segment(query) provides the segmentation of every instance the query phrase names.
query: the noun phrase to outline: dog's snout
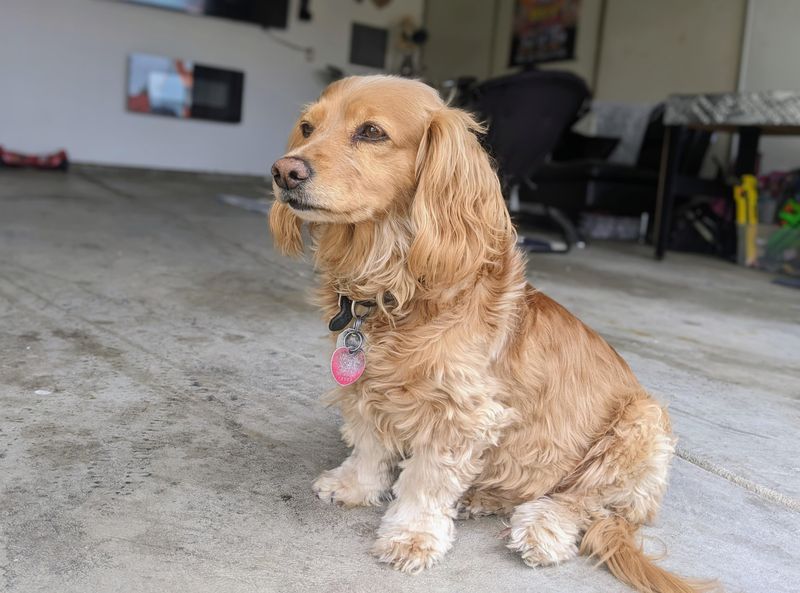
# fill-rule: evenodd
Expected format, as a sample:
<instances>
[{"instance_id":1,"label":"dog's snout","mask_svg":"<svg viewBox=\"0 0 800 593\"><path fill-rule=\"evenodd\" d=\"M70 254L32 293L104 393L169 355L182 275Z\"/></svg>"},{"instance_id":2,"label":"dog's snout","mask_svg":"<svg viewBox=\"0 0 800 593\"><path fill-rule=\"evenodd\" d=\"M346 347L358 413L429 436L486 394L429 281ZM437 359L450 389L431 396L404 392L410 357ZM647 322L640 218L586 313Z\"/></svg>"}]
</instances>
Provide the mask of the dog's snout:
<instances>
[{"instance_id":1,"label":"dog's snout","mask_svg":"<svg viewBox=\"0 0 800 593\"><path fill-rule=\"evenodd\" d=\"M282 189L294 189L300 185L311 176L311 172L310 168L304 160L296 157L283 157L275 162L271 169L272 176L278 186Z\"/></svg>"}]
</instances>

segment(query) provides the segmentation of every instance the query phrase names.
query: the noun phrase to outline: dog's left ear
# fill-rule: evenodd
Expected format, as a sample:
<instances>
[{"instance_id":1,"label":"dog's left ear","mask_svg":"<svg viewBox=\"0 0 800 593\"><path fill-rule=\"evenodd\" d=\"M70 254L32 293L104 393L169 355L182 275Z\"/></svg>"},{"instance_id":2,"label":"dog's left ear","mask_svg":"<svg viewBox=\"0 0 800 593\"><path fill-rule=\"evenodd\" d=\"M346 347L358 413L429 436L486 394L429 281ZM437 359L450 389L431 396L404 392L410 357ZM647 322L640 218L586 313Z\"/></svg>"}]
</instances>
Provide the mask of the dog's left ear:
<instances>
[{"instance_id":1,"label":"dog's left ear","mask_svg":"<svg viewBox=\"0 0 800 593\"><path fill-rule=\"evenodd\" d=\"M290 207L276 199L273 203L269 215L269 225L275 246L285 255L296 256L303 252L303 244L301 228L302 226L302 220L293 213Z\"/></svg>"},{"instance_id":2,"label":"dog's left ear","mask_svg":"<svg viewBox=\"0 0 800 593\"><path fill-rule=\"evenodd\" d=\"M408 258L409 272L429 286L456 283L475 274L486 264L494 260L514 242L514 230L502 195L500 183L487 154L478 141L477 134L483 132L483 127L469 114L459 109L443 108L434 113L418 150L416 161L417 186L411 209L411 221L414 235Z\"/></svg>"}]
</instances>

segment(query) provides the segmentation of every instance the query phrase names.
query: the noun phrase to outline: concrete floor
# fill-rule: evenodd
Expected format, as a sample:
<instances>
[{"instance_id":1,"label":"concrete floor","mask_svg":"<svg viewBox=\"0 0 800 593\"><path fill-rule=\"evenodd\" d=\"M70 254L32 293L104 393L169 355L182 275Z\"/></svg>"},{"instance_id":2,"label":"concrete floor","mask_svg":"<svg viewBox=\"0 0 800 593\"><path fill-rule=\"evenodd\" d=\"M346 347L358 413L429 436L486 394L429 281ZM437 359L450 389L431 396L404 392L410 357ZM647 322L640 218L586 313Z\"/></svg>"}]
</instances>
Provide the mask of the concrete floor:
<instances>
[{"instance_id":1,"label":"concrete floor","mask_svg":"<svg viewBox=\"0 0 800 593\"><path fill-rule=\"evenodd\" d=\"M459 523L456 546L440 566L413 578L378 565L368 554L381 510L344 510L319 503L309 489L313 477L346 457L337 432L337 414L317 401L328 388L326 327L304 297L314 278L309 264L284 260L272 250L263 217L217 202L217 192L255 195L264 189L250 180L87 169L68 174L0 171L0 590L19 592L346 592L453 591L621 592L629 590L583 560L544 570L529 569L496 538L503 526L495 517ZM645 530L650 550L669 549L663 565L685 575L720 578L729 592L797 592L800 581L800 469L799 292L769 284L770 277L705 258L673 254L660 265L649 259L649 250L631 246L595 245L580 253L531 257L529 278L606 336L630 362L645 386L670 405L683 456L675 461L670 488L658 524Z\"/></svg>"}]
</instances>

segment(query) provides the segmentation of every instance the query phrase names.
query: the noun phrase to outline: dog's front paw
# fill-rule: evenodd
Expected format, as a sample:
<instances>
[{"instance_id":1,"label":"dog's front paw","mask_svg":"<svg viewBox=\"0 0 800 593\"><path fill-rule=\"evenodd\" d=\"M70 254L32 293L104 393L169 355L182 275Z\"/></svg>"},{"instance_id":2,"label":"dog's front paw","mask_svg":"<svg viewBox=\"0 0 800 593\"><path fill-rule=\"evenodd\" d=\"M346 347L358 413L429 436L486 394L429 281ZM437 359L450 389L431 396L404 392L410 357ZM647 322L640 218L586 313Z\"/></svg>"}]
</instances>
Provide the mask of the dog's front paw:
<instances>
[{"instance_id":1,"label":"dog's front paw","mask_svg":"<svg viewBox=\"0 0 800 593\"><path fill-rule=\"evenodd\" d=\"M356 480L355 472L345 470L341 467L322 473L312 486L313 491L319 499L327 503L334 503L345 507L368 506L379 506L389 498L387 492L379 486L373 486L361 484Z\"/></svg>"},{"instance_id":2,"label":"dog's front paw","mask_svg":"<svg viewBox=\"0 0 800 593\"><path fill-rule=\"evenodd\" d=\"M395 569L403 572L415 574L433 565L443 557L451 546L454 531L452 519L448 517L438 517L429 521L419 522L413 528L396 525L392 526L383 525L378 532L379 536L372 549L372 553L382 562L389 564Z\"/></svg>"}]
</instances>

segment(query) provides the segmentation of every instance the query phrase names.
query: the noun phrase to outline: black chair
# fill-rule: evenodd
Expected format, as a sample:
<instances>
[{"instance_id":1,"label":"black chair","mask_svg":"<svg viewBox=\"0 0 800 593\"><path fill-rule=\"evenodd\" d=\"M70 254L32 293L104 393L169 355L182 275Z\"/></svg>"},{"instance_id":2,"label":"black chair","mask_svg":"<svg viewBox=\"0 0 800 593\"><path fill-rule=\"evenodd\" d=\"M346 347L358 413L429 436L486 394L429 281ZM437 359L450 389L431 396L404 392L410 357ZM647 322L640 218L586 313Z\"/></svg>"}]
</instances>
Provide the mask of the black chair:
<instances>
[{"instance_id":1,"label":"black chair","mask_svg":"<svg viewBox=\"0 0 800 593\"><path fill-rule=\"evenodd\" d=\"M557 204L551 204L543 208L520 201L520 188L530 183L531 178L557 145L562 136L585 111L591 93L584 81L577 76L567 72L534 70L489 80L475 88L473 108L488 124L488 132L484 140L487 149L496 161L512 217L519 221L526 214L545 215L560 227L567 241L567 247L580 241L574 226L561 212ZM526 245L532 250L553 251L552 245L546 242L526 241Z\"/></svg>"},{"instance_id":2,"label":"black chair","mask_svg":"<svg viewBox=\"0 0 800 593\"><path fill-rule=\"evenodd\" d=\"M620 216L637 216L648 212L652 223L655 206L662 149L665 131L663 123L663 105L657 105L651 112L636 163L632 165L610 162L602 158L582 158L560 161L555 159L571 154L576 155L581 153L580 143L594 140L572 133L568 137L571 147L559 146L554 155L554 159L539 167L532 178L531 183L522 186L521 199L525 202L529 201L557 207L573 224L577 224L581 213L588 211L607 213ZM683 175L698 176L711 137L711 132L691 129L679 168Z\"/></svg>"}]
</instances>

